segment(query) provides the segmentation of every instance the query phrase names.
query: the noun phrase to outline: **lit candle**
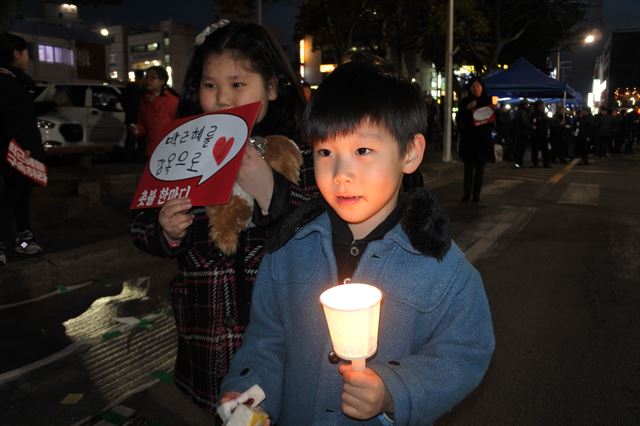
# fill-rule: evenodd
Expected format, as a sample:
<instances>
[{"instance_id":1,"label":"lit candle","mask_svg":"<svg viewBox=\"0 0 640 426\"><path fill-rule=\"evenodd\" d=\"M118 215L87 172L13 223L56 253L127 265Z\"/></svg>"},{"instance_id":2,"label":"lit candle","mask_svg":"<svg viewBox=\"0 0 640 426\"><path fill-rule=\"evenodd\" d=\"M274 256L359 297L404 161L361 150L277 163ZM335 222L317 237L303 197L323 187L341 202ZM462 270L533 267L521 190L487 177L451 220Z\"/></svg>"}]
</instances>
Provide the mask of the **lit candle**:
<instances>
[{"instance_id":1,"label":"lit candle","mask_svg":"<svg viewBox=\"0 0 640 426\"><path fill-rule=\"evenodd\" d=\"M356 371L364 371L366 358L371 356L377 351L377 344L380 304L382 294L379 289L368 284L350 283L332 287L321 294L320 299L327 320L334 351L341 358L352 361L352 368Z\"/></svg>"}]
</instances>

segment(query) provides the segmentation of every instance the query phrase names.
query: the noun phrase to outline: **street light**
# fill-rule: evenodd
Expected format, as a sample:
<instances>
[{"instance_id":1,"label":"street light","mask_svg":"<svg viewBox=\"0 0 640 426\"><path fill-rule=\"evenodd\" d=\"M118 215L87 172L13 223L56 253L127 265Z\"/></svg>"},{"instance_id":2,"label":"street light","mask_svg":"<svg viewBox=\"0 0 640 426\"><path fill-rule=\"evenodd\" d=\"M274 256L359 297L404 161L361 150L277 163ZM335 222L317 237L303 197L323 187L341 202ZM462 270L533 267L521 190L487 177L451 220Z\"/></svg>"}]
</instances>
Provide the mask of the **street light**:
<instances>
[{"instance_id":1,"label":"street light","mask_svg":"<svg viewBox=\"0 0 640 426\"><path fill-rule=\"evenodd\" d=\"M109 36L109 30L105 27L101 29L100 30L100 34L105 37Z\"/></svg>"},{"instance_id":2,"label":"street light","mask_svg":"<svg viewBox=\"0 0 640 426\"><path fill-rule=\"evenodd\" d=\"M556 80L560 80L561 59L560 54L562 48L558 46L557 52L557 56L556 60L557 64L556 71ZM596 41L596 35L589 33L581 41L582 44L590 44ZM581 44L575 40L573 42L567 43L564 48L577 44Z\"/></svg>"}]
</instances>

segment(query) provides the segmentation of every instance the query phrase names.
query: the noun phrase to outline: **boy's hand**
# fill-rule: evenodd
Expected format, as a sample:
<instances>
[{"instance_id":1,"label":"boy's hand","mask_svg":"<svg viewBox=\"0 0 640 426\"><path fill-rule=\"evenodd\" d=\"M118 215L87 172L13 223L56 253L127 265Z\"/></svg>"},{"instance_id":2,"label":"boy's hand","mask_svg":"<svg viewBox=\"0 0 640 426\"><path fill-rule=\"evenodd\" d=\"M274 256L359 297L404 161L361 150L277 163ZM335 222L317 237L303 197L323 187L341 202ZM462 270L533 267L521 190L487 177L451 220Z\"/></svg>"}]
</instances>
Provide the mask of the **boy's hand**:
<instances>
[{"instance_id":1,"label":"boy's hand","mask_svg":"<svg viewBox=\"0 0 640 426\"><path fill-rule=\"evenodd\" d=\"M159 213L159 222L162 228L165 237L170 244L179 243L186 235L187 229L193 222L193 215L188 213L192 206L190 199L186 198L174 198L166 202L161 209Z\"/></svg>"},{"instance_id":2,"label":"boy's hand","mask_svg":"<svg viewBox=\"0 0 640 426\"><path fill-rule=\"evenodd\" d=\"M345 382L342 395L342 409L345 414L353 418L362 420L371 418L383 412L393 412L393 400L381 378L372 370L368 368L363 372L359 372L353 371L351 365L344 364L339 366L339 371Z\"/></svg>"},{"instance_id":3,"label":"boy's hand","mask_svg":"<svg viewBox=\"0 0 640 426\"><path fill-rule=\"evenodd\" d=\"M239 397L240 397L241 393L240 392L230 391L232 392L228 392L224 393L220 399L220 404L223 404L231 400L233 400Z\"/></svg>"},{"instance_id":4,"label":"boy's hand","mask_svg":"<svg viewBox=\"0 0 640 426\"><path fill-rule=\"evenodd\" d=\"M223 404L227 402L235 399L241 396L240 392L231 391L233 392L228 392L224 393L220 399L220 404ZM262 426L269 426L271 425L270 420L271 419L267 419L263 422Z\"/></svg>"},{"instance_id":5,"label":"boy's hand","mask_svg":"<svg viewBox=\"0 0 640 426\"><path fill-rule=\"evenodd\" d=\"M258 204L263 211L268 211L273 192L274 184L273 173L271 168L267 162L263 159L253 146L247 145L245 149L245 153L242 159L237 179L238 184L259 203Z\"/></svg>"}]
</instances>

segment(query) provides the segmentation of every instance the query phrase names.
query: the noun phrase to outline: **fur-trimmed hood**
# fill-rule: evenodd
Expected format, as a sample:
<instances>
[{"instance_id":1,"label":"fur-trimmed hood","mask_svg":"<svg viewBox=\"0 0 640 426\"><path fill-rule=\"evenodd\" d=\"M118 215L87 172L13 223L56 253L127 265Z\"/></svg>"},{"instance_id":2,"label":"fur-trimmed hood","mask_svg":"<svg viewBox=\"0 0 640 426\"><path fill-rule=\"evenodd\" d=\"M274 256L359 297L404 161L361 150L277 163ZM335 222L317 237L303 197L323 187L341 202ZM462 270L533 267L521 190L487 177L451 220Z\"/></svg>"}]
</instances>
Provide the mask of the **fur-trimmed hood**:
<instances>
[{"instance_id":1,"label":"fur-trimmed hood","mask_svg":"<svg viewBox=\"0 0 640 426\"><path fill-rule=\"evenodd\" d=\"M447 253L451 245L451 226L448 216L437 205L431 193L426 188L410 193L401 193L399 202L402 209L402 217L400 222L413 247L425 255L441 260ZM310 222L326 210L323 198L318 198L304 204L296 209L273 229L266 245L267 252L274 252L283 246L306 224Z\"/></svg>"}]
</instances>

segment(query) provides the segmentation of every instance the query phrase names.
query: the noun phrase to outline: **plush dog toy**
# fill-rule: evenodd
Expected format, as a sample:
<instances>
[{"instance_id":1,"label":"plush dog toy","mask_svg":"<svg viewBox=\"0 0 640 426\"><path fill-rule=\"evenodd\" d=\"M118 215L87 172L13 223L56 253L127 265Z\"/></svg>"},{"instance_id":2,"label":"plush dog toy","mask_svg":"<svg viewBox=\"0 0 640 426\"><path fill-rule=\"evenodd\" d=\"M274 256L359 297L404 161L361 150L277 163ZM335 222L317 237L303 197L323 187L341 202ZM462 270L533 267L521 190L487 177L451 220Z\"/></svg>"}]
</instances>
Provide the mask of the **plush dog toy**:
<instances>
[{"instance_id":1,"label":"plush dog toy","mask_svg":"<svg viewBox=\"0 0 640 426\"><path fill-rule=\"evenodd\" d=\"M233 255L237 250L239 233L249 225L253 214L254 201L253 197L244 191L237 182L233 185L233 190L229 201L223 205L206 206L206 212L209 222L209 238L216 243L221 252L227 255ZM262 156L272 168L292 183L298 184L300 167L303 161L300 151L295 143L287 137L280 135L273 135L265 138L259 137L253 137L248 141Z\"/></svg>"}]
</instances>

